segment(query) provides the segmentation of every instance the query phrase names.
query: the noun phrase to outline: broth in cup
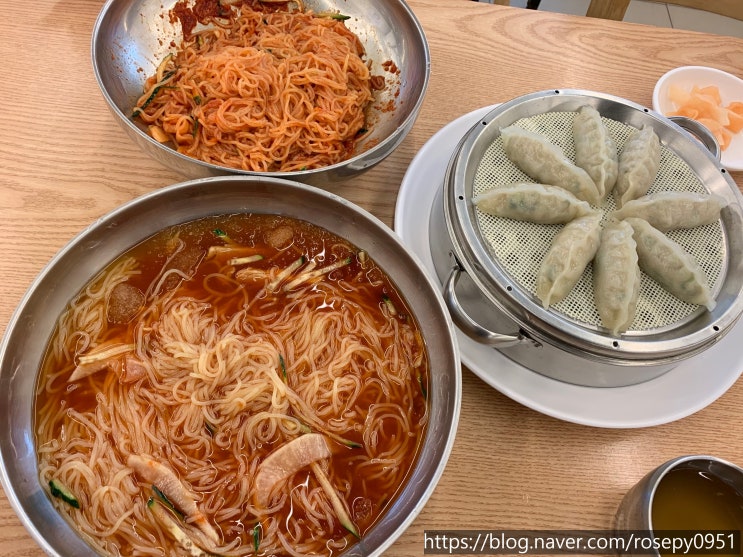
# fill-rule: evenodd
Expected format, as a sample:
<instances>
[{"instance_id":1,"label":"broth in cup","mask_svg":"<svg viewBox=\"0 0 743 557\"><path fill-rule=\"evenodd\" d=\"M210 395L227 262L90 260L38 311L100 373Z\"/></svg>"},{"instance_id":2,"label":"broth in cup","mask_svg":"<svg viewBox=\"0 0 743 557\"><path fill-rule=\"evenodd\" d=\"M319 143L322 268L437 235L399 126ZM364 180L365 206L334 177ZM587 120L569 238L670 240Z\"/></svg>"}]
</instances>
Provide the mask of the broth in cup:
<instances>
[{"instance_id":1,"label":"broth in cup","mask_svg":"<svg viewBox=\"0 0 743 557\"><path fill-rule=\"evenodd\" d=\"M647 474L626 494L619 507L615 519L616 533L634 531L646 537L644 547L627 547L619 551L620 555L654 555L658 557L675 554L740 555L740 534L743 529L743 469L719 458L705 455L681 456L666 462Z\"/></svg>"},{"instance_id":2,"label":"broth in cup","mask_svg":"<svg viewBox=\"0 0 743 557\"><path fill-rule=\"evenodd\" d=\"M739 489L712 473L693 466L682 465L671 470L662 478L657 487L652 503L652 525L655 530L743 530L743 496Z\"/></svg>"}]
</instances>

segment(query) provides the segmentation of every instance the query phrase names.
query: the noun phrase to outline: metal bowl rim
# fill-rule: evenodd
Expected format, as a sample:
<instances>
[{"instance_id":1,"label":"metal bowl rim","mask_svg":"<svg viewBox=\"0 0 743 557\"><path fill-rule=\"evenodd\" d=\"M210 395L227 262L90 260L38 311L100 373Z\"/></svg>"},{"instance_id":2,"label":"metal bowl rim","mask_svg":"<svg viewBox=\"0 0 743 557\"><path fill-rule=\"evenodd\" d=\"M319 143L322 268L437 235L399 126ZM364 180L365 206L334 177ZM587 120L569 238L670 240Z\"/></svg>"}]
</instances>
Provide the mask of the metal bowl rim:
<instances>
[{"instance_id":1,"label":"metal bowl rim","mask_svg":"<svg viewBox=\"0 0 743 557\"><path fill-rule=\"evenodd\" d=\"M58 251L34 278L10 318L0 343L0 381L4 381L10 372L5 370L12 336L17 335L21 319L42 283L68 255L77 246L89 235L120 215L130 212L140 204L151 204L154 200L179 192L219 183L273 184L296 189L334 202L366 220L376 233L384 236L385 241L393 243L404 253L417 276L419 283L425 285L433 296L418 296L434 306L443 320L443 326L447 332L447 352L454 365L447 375L455 388L447 403L445 426L446 441L441 448L435 467L431 470L421 457L427 445L435 443L431 434L431 422L429 421L426 436L420 448L410 475L395 496L393 506L403 505L399 495L409 489L418 470L429 470L424 476L427 482L419 497L406 505L404 513L393 513L393 507L387 508L370 530L371 536L383 521L391 520L396 526L373 550L366 549L363 537L357 545L342 554L347 557L381 556L413 522L430 498L442 475L452 452L461 413L462 385L460 349L454 327L447 309L438 291L438 286L425 270L417 255L407 248L398 235L370 212L342 197L313 186L276 177L227 175L189 180L154 190L131 200L110 211L82 230ZM47 555L62 556L50 542L44 532L49 532L31 519L25 510L15 482L10 477L6 460L13 457L3 450L4 441L0 446L0 483L11 506L26 530ZM215 214L222 213L200 213L192 215L191 220ZM402 295L409 300L409 293L401 290ZM83 540L73 531L76 542ZM35 462L36 477L38 478L37 460ZM7 405L1 404L4 412ZM113 259L121 254L115 253ZM62 515L56 515L63 521Z\"/></svg>"},{"instance_id":2,"label":"metal bowl rim","mask_svg":"<svg viewBox=\"0 0 743 557\"><path fill-rule=\"evenodd\" d=\"M738 296L721 315L692 334L688 334L669 340L661 335L632 334L615 337L582 326L545 309L526 294L518 284L507 290L506 284L512 283L479 240L475 225L469 215L471 203L466 194L470 185L465 182L464 173L471 163L473 146L486 132L491 130L499 116L528 103L552 97L556 99L574 97L586 100L592 99L635 111L650 122L654 121L698 149L699 156L708 169L714 168L718 179L725 181L737 203L737 211L741 211L743 196L718 160L689 132L669 119L637 103L610 94L576 89L551 89L522 95L495 107L470 128L452 156L444 183L444 206L445 220L454 250L473 281L490 301L498 300L497 306L526 331L538 338L574 353L590 355L601 360L625 361L630 364L673 362L693 355L713 344L732 328L743 312L743 296ZM734 232L725 230L728 241Z\"/></svg>"},{"instance_id":3,"label":"metal bowl rim","mask_svg":"<svg viewBox=\"0 0 743 557\"><path fill-rule=\"evenodd\" d=\"M174 156L180 161L188 165L194 164L213 174L231 174L247 176L268 176L281 178L301 180L306 177L310 179L326 172L331 172L348 167L365 168L365 160L377 152L385 153L387 147L402 140L401 134L412 126L420 111L429 86L431 69L431 59L430 48L423 28L415 14L405 0L395 0L406 13L417 33L424 53L424 72L422 85L413 107L393 132L370 148L337 163L319 168L301 171L262 172L233 168L214 164L182 154L168 145L161 144L133 123L131 119L121 111L110 95L101 77L100 66L101 62L97 54L97 46L100 40L100 29L111 7L121 0L107 0L101 9L94 24L91 40L91 60L97 84L110 110L117 115L121 124L153 148Z\"/></svg>"}]
</instances>

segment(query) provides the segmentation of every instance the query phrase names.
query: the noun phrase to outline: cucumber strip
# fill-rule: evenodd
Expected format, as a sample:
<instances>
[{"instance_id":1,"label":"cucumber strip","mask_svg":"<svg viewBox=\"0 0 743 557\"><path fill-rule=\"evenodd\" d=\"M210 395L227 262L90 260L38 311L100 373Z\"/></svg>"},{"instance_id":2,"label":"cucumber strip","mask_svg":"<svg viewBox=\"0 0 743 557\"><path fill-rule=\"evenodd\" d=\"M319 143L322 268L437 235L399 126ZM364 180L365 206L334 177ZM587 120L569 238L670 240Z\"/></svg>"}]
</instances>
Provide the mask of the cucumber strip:
<instances>
[{"instance_id":1,"label":"cucumber strip","mask_svg":"<svg viewBox=\"0 0 743 557\"><path fill-rule=\"evenodd\" d=\"M165 85L168 80L176 74L176 70L172 70L164 74L163 78L155 85L150 94L141 107L135 107L133 112L133 116L137 116L139 112L141 112L152 102L159 92Z\"/></svg>"},{"instance_id":2,"label":"cucumber strip","mask_svg":"<svg viewBox=\"0 0 743 557\"><path fill-rule=\"evenodd\" d=\"M417 380L423 397L427 402L428 398L428 394L425 384L424 386L423 378L420 372L418 372L417 375Z\"/></svg>"},{"instance_id":3,"label":"cucumber strip","mask_svg":"<svg viewBox=\"0 0 743 557\"><path fill-rule=\"evenodd\" d=\"M349 448L361 448L364 446L357 442L346 439L337 434L336 434L321 426L315 426L315 429L328 437ZM310 422L295 405L292 405L292 409L301 423L302 429L305 433L312 432L312 427L308 425Z\"/></svg>"},{"instance_id":4,"label":"cucumber strip","mask_svg":"<svg viewBox=\"0 0 743 557\"><path fill-rule=\"evenodd\" d=\"M360 443L346 439L330 431L320 428L319 429L326 435L336 441L350 448L360 448L363 446Z\"/></svg>"},{"instance_id":5,"label":"cucumber strip","mask_svg":"<svg viewBox=\"0 0 743 557\"><path fill-rule=\"evenodd\" d=\"M287 380L287 372L284 358L280 353L279 356L279 361L280 367L284 381L285 383Z\"/></svg>"},{"instance_id":6,"label":"cucumber strip","mask_svg":"<svg viewBox=\"0 0 743 557\"><path fill-rule=\"evenodd\" d=\"M147 506L161 526L193 557L209 557L211 554L205 551L197 545L181 527L169 512L166 506L158 500L151 497L148 501Z\"/></svg>"},{"instance_id":7,"label":"cucumber strip","mask_svg":"<svg viewBox=\"0 0 743 557\"><path fill-rule=\"evenodd\" d=\"M62 500L74 508L79 509L80 505L79 501L71 491L63 483L56 479L49 480L50 491L53 496Z\"/></svg>"},{"instance_id":8,"label":"cucumber strip","mask_svg":"<svg viewBox=\"0 0 743 557\"><path fill-rule=\"evenodd\" d=\"M339 21L343 21L347 20L351 18L350 16L335 12L319 12L315 15L318 17L328 18L333 19Z\"/></svg>"},{"instance_id":9,"label":"cucumber strip","mask_svg":"<svg viewBox=\"0 0 743 557\"><path fill-rule=\"evenodd\" d=\"M166 73L166 67L169 61L174 60L175 56L174 53L168 53L161 61L158 65L156 72L156 78L157 82L161 82L163 80Z\"/></svg>"},{"instance_id":10,"label":"cucumber strip","mask_svg":"<svg viewBox=\"0 0 743 557\"><path fill-rule=\"evenodd\" d=\"M266 287L268 291L274 291L280 283L293 273L306 262L305 256L301 256L280 272Z\"/></svg>"},{"instance_id":11,"label":"cucumber strip","mask_svg":"<svg viewBox=\"0 0 743 557\"><path fill-rule=\"evenodd\" d=\"M170 511L177 515L179 519L183 520L185 517L183 513L178 510L168 498L157 486L153 485L152 487L153 491L161 503L165 505Z\"/></svg>"},{"instance_id":12,"label":"cucumber strip","mask_svg":"<svg viewBox=\"0 0 743 557\"><path fill-rule=\"evenodd\" d=\"M219 543L219 535L203 513L197 506L193 495L181 482L179 478L171 468L157 461L151 456L144 454L130 454L127 459L127 465L133 469L136 474L150 485L156 485L183 514L194 527L199 532L207 537L211 543Z\"/></svg>"},{"instance_id":13,"label":"cucumber strip","mask_svg":"<svg viewBox=\"0 0 743 557\"><path fill-rule=\"evenodd\" d=\"M399 314L398 313L397 309L392 301L389 297L385 296L383 296L382 300L385 305L387 308L391 316L396 316Z\"/></svg>"},{"instance_id":14,"label":"cucumber strip","mask_svg":"<svg viewBox=\"0 0 743 557\"><path fill-rule=\"evenodd\" d=\"M320 466L318 462L314 461L310 465L321 486L328 497L339 520L342 526L356 537L360 539L360 535L357 528L352 521L348 512L340 496L332 485L329 479Z\"/></svg>"},{"instance_id":15,"label":"cucumber strip","mask_svg":"<svg viewBox=\"0 0 743 557\"><path fill-rule=\"evenodd\" d=\"M253 539L254 551L258 552L260 544L262 537L262 525L257 522L253 529Z\"/></svg>"},{"instance_id":16,"label":"cucumber strip","mask_svg":"<svg viewBox=\"0 0 743 557\"><path fill-rule=\"evenodd\" d=\"M285 285L284 290L287 291L291 290L302 284L320 276L328 274L333 271L345 267L351 263L351 257L347 257L334 263L322 268L304 272L304 273L292 281Z\"/></svg>"},{"instance_id":17,"label":"cucumber strip","mask_svg":"<svg viewBox=\"0 0 743 557\"><path fill-rule=\"evenodd\" d=\"M262 260L263 256L259 254L254 254L249 256L241 257L236 257L229 260L228 264L233 266L247 264L256 262Z\"/></svg>"}]
</instances>

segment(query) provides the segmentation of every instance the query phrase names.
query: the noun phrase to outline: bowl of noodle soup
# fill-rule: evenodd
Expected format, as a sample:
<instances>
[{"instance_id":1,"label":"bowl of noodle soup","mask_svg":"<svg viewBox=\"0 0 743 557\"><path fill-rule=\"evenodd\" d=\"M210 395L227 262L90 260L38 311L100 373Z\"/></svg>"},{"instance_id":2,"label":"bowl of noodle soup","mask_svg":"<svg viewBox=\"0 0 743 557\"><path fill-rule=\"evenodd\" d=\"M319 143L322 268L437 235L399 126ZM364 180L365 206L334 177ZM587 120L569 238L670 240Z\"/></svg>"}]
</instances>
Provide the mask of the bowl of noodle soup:
<instances>
[{"instance_id":1,"label":"bowl of noodle soup","mask_svg":"<svg viewBox=\"0 0 743 557\"><path fill-rule=\"evenodd\" d=\"M101 92L116 120L141 149L166 166L189 178L230 174L273 175L316 185L348 178L369 169L389 155L403 141L418 115L429 81L430 55L424 32L404 0L345 2L338 0L237 0L217 2L213 0L109 0L102 9L93 30L92 48L93 67Z\"/></svg>"},{"instance_id":2,"label":"bowl of noodle soup","mask_svg":"<svg viewBox=\"0 0 743 557\"><path fill-rule=\"evenodd\" d=\"M83 231L54 257L32 284L9 323L0 350L0 413L9 433L0 440L0 468L3 490L27 530L48 555L380 555L408 527L431 495L448 459L457 427L461 397L459 353L451 321L436 286L394 233L371 215L343 199L313 187L282 179L232 176L200 179L166 187L127 203Z\"/></svg>"}]
</instances>

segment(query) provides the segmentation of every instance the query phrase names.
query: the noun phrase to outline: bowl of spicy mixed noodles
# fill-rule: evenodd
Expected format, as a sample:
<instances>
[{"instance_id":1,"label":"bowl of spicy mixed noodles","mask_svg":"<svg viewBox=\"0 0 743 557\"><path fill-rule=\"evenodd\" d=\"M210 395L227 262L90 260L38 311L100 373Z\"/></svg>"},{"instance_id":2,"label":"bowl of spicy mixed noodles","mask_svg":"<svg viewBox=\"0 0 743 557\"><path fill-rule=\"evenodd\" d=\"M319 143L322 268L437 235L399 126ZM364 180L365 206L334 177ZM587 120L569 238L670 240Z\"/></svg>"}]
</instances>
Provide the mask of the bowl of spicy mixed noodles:
<instances>
[{"instance_id":1,"label":"bowl of spicy mixed noodles","mask_svg":"<svg viewBox=\"0 0 743 557\"><path fill-rule=\"evenodd\" d=\"M117 121L140 148L166 166L191 179L233 173L278 176L316 185L329 181L342 180L369 169L390 154L406 136L418 115L428 84L431 58L423 30L404 0L347 2L330 0L109 0L101 11L93 31L92 48L93 67L101 91Z\"/></svg>"},{"instance_id":2,"label":"bowl of spicy mixed noodles","mask_svg":"<svg viewBox=\"0 0 743 557\"><path fill-rule=\"evenodd\" d=\"M226 556L249 555L347 557L381 555L414 520L436 487L453 446L461 401L461 372L454 328L437 286L393 232L364 210L322 189L284 179L225 175L194 180L156 190L125 204L85 229L52 259L29 289L9 323L0 348L0 417L8 432L0 440L0 479L8 499L26 528L47 554L57 556Z\"/></svg>"}]
</instances>

